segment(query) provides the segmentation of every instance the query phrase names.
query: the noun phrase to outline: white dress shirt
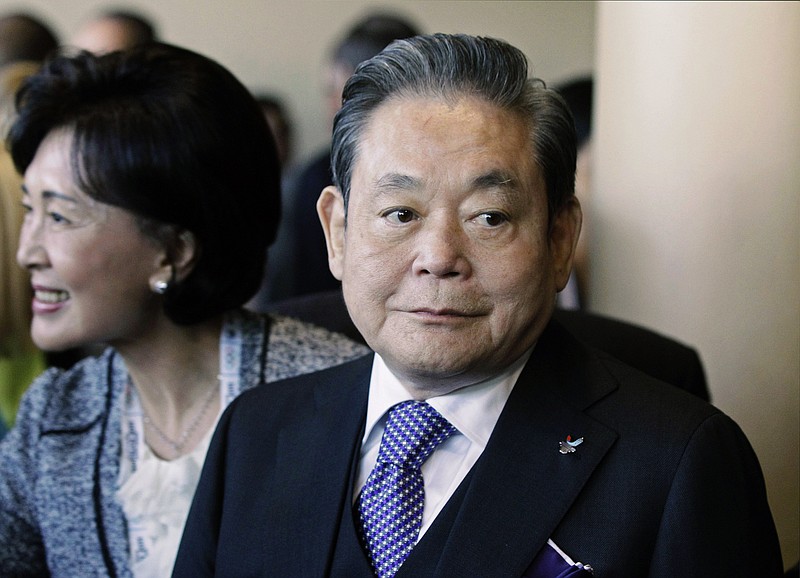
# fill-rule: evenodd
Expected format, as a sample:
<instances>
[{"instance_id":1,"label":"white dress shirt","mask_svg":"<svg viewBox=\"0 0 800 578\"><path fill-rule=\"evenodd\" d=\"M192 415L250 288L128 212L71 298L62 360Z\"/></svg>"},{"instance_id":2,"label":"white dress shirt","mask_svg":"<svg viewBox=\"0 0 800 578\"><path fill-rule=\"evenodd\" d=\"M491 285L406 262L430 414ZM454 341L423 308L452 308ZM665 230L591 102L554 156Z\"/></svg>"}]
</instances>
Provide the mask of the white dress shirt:
<instances>
[{"instance_id":1,"label":"white dress shirt","mask_svg":"<svg viewBox=\"0 0 800 578\"><path fill-rule=\"evenodd\" d=\"M425 494L425 500L420 534L421 538L483 452L511 391L531 353L531 348L501 374L492 378L457 390L442 396L432 397L425 400L458 430L438 446L422 466ZM387 419L387 411L396 404L413 399L411 395L388 368L380 356L376 354L373 362L368 401L366 428L362 444L354 492L354 503L376 462L380 443Z\"/></svg>"}]
</instances>

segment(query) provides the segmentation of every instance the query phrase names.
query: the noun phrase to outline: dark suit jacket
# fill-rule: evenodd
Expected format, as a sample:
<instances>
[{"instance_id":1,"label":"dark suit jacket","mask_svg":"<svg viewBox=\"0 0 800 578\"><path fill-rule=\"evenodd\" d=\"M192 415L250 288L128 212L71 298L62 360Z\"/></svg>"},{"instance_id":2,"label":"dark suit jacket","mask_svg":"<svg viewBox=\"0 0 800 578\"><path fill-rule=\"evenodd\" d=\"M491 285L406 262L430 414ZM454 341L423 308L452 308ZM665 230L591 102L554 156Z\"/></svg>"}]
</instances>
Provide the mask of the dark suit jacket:
<instances>
[{"instance_id":1,"label":"dark suit jacket","mask_svg":"<svg viewBox=\"0 0 800 578\"><path fill-rule=\"evenodd\" d=\"M702 363L696 350L672 339L640 326L604 316L583 311L555 310L554 317L579 339L656 378L676 386L709 402L710 396ZM340 289L278 301L269 305L267 310L297 318L346 335L357 341L365 342L349 315Z\"/></svg>"},{"instance_id":2,"label":"dark suit jacket","mask_svg":"<svg viewBox=\"0 0 800 578\"><path fill-rule=\"evenodd\" d=\"M519 577L550 537L573 559L593 565L597 577L777 577L783 574L778 541L767 503L763 478L756 457L740 428L716 408L579 343L557 324L552 322L540 339L511 394L485 450L466 480L463 500L450 527L433 524L396 576ZM329 575L341 518L352 514L351 470L363 435L371 362L370 356L332 369L259 388L241 395L224 414L213 440L183 537L174 577L251 576L312 577ZM585 438L574 454L561 455L558 444L568 436ZM434 560L421 561L416 552L435 552ZM431 536L440 536L441 543L430 544Z\"/></svg>"}]
</instances>

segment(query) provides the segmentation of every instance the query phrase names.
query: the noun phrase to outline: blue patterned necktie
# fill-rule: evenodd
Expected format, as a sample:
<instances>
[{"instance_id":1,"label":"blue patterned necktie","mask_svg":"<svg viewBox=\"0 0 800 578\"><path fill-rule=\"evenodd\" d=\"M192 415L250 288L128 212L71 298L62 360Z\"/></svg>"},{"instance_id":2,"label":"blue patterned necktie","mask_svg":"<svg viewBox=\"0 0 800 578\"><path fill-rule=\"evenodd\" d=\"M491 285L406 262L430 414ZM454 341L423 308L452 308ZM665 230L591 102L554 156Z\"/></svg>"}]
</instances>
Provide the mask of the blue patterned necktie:
<instances>
[{"instance_id":1,"label":"blue patterned necktie","mask_svg":"<svg viewBox=\"0 0 800 578\"><path fill-rule=\"evenodd\" d=\"M420 530L424 505L424 487L420 467L439 444L457 430L433 408L424 401L408 401L397 405L390 410L378 453L377 462L362 490L357 503L357 509L361 523L361 539L367 550L373 569L379 578L393 577L415 545Z\"/></svg>"}]
</instances>

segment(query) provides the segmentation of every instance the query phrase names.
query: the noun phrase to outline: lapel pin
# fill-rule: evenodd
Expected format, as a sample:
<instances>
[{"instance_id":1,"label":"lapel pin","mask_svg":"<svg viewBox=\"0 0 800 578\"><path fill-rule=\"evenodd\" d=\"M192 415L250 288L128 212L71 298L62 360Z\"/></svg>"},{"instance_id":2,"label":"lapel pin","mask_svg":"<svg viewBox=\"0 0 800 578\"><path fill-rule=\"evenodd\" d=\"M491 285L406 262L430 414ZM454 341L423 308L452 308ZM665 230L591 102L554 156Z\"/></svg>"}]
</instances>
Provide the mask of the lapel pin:
<instances>
[{"instance_id":1,"label":"lapel pin","mask_svg":"<svg viewBox=\"0 0 800 578\"><path fill-rule=\"evenodd\" d=\"M559 441L559 452L564 455L576 452L576 448L583 442L583 437L577 439L573 441L570 435L568 435L565 441Z\"/></svg>"}]
</instances>

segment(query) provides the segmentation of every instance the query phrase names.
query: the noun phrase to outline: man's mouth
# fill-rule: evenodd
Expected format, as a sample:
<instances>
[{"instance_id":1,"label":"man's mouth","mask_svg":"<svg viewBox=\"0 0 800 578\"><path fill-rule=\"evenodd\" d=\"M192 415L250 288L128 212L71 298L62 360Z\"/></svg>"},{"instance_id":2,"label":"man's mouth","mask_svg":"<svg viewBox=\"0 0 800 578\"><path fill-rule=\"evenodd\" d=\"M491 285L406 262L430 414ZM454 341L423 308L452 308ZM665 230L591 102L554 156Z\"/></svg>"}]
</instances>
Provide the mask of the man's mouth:
<instances>
[{"instance_id":1,"label":"man's mouth","mask_svg":"<svg viewBox=\"0 0 800 578\"><path fill-rule=\"evenodd\" d=\"M406 309L409 313L426 314L437 316L474 317L484 315L485 311L477 307L437 307L423 306L421 307L410 307Z\"/></svg>"}]
</instances>

